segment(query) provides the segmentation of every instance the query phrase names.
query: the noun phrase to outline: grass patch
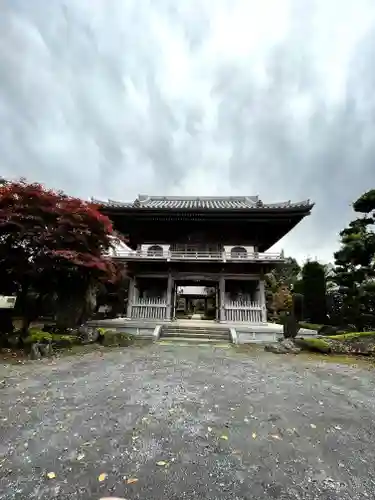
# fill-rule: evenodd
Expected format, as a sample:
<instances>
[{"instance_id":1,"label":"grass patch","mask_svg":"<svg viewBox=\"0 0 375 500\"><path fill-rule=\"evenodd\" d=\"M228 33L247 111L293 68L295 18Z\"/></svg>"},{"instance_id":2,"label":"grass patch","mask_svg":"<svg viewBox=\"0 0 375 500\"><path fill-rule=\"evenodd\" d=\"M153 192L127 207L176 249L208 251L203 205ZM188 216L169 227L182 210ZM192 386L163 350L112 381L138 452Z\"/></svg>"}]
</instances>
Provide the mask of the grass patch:
<instances>
[{"instance_id":1,"label":"grass patch","mask_svg":"<svg viewBox=\"0 0 375 500\"><path fill-rule=\"evenodd\" d=\"M303 338L301 339L295 339L296 344L303 349L322 353L329 353L331 350L331 346L329 342L328 343L325 339L319 338L313 338L305 339L307 338Z\"/></svg>"},{"instance_id":2,"label":"grass patch","mask_svg":"<svg viewBox=\"0 0 375 500\"><path fill-rule=\"evenodd\" d=\"M331 336L326 336L326 338L343 342L344 341L356 340L358 339L359 340L363 338L367 338L371 336L374 336L374 341L375 339L375 332L350 332L352 333L348 333Z\"/></svg>"}]
</instances>

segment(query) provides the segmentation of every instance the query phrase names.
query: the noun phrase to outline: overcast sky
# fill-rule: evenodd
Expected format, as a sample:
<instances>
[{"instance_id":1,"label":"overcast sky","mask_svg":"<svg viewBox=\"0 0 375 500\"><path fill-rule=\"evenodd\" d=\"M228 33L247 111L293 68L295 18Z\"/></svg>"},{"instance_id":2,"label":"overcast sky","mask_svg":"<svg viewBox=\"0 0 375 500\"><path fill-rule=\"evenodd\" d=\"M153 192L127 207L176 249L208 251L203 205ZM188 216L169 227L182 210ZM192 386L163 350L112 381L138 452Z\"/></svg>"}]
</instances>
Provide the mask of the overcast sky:
<instances>
[{"instance_id":1,"label":"overcast sky","mask_svg":"<svg viewBox=\"0 0 375 500\"><path fill-rule=\"evenodd\" d=\"M11 178L22 176L85 198L132 200L140 193L159 195L259 195L264 202L310 199L316 202L313 214L276 246L296 258L315 257L328 261L337 246L337 233L352 217L350 203L364 191L375 186L375 0L8 0L0 0L0 175Z\"/></svg>"}]
</instances>

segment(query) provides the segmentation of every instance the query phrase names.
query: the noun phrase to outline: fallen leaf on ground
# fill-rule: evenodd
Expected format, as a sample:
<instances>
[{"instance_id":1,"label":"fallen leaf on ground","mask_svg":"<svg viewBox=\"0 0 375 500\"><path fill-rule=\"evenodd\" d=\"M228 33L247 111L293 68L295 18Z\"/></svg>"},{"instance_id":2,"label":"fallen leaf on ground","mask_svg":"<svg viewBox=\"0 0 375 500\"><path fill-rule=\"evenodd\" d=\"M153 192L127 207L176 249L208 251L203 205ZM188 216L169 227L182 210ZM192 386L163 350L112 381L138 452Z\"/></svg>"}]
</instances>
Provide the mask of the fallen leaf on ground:
<instances>
[{"instance_id":1,"label":"fallen leaf on ground","mask_svg":"<svg viewBox=\"0 0 375 500\"><path fill-rule=\"evenodd\" d=\"M138 482L140 480L137 478L128 478L126 481L127 484L133 484Z\"/></svg>"},{"instance_id":2,"label":"fallen leaf on ground","mask_svg":"<svg viewBox=\"0 0 375 500\"><path fill-rule=\"evenodd\" d=\"M255 432L253 433L252 434L252 438L255 439L256 439L257 435Z\"/></svg>"},{"instance_id":3,"label":"fallen leaf on ground","mask_svg":"<svg viewBox=\"0 0 375 500\"><path fill-rule=\"evenodd\" d=\"M271 435L272 438L278 440L282 440L282 438L278 435Z\"/></svg>"},{"instance_id":4,"label":"fallen leaf on ground","mask_svg":"<svg viewBox=\"0 0 375 500\"><path fill-rule=\"evenodd\" d=\"M342 430L342 427L338 425L337 425L333 427L337 430Z\"/></svg>"},{"instance_id":5,"label":"fallen leaf on ground","mask_svg":"<svg viewBox=\"0 0 375 500\"><path fill-rule=\"evenodd\" d=\"M212 428L210 427L207 428L209 433L210 432L212 431Z\"/></svg>"},{"instance_id":6,"label":"fallen leaf on ground","mask_svg":"<svg viewBox=\"0 0 375 500\"><path fill-rule=\"evenodd\" d=\"M98 477L98 481L100 482L104 481L107 477L107 474L105 473L101 473Z\"/></svg>"},{"instance_id":7,"label":"fallen leaf on ground","mask_svg":"<svg viewBox=\"0 0 375 500\"><path fill-rule=\"evenodd\" d=\"M48 471L47 476L49 479L54 479L56 476L57 475L53 472L49 472Z\"/></svg>"},{"instance_id":8,"label":"fallen leaf on ground","mask_svg":"<svg viewBox=\"0 0 375 500\"><path fill-rule=\"evenodd\" d=\"M245 424L246 423L250 422L249 421L249 420L246 416L244 419Z\"/></svg>"},{"instance_id":9,"label":"fallen leaf on ground","mask_svg":"<svg viewBox=\"0 0 375 500\"><path fill-rule=\"evenodd\" d=\"M162 460L157 462L156 461L156 465L161 466L165 466L169 463L166 461Z\"/></svg>"},{"instance_id":10,"label":"fallen leaf on ground","mask_svg":"<svg viewBox=\"0 0 375 500\"><path fill-rule=\"evenodd\" d=\"M316 425L314 424L310 424L310 427L314 429L316 429Z\"/></svg>"},{"instance_id":11,"label":"fallen leaf on ground","mask_svg":"<svg viewBox=\"0 0 375 500\"><path fill-rule=\"evenodd\" d=\"M78 453L77 459L78 461L82 460L85 456L85 455L84 453L80 453L79 455Z\"/></svg>"},{"instance_id":12,"label":"fallen leaf on ground","mask_svg":"<svg viewBox=\"0 0 375 500\"><path fill-rule=\"evenodd\" d=\"M228 440L228 436L224 435L223 434L220 438L223 440Z\"/></svg>"}]
</instances>

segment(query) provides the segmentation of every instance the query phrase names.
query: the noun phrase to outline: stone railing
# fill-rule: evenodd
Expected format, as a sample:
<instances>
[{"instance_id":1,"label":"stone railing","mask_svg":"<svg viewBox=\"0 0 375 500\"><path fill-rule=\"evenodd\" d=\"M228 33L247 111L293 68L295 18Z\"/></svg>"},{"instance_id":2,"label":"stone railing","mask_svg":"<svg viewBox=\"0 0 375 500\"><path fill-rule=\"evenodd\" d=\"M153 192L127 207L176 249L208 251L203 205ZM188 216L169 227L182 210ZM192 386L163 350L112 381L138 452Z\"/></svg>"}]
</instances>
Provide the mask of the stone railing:
<instances>
[{"instance_id":1,"label":"stone railing","mask_svg":"<svg viewBox=\"0 0 375 500\"><path fill-rule=\"evenodd\" d=\"M159 252L155 251L139 250L135 251L122 249L117 249L112 253L113 258L126 261L143 260L153 261L157 260L166 261L197 261L238 262L282 262L284 258L281 253L274 253L248 252L240 253L226 252L190 251L173 251L168 250Z\"/></svg>"}]
</instances>

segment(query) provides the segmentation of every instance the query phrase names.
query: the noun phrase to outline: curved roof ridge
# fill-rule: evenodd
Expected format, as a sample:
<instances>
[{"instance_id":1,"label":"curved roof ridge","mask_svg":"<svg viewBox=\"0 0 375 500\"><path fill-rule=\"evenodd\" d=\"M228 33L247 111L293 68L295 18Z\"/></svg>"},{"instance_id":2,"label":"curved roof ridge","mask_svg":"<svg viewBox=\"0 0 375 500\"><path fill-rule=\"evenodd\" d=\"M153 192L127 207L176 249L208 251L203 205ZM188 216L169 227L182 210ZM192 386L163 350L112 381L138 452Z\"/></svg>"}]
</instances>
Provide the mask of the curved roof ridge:
<instances>
[{"instance_id":1,"label":"curved roof ridge","mask_svg":"<svg viewBox=\"0 0 375 500\"><path fill-rule=\"evenodd\" d=\"M161 201L180 201L211 200L247 200L255 202L258 201L259 197L258 195L241 195L219 196L200 196L174 195L162 196L142 195L138 195L137 200L142 203L150 200Z\"/></svg>"},{"instance_id":2,"label":"curved roof ridge","mask_svg":"<svg viewBox=\"0 0 375 500\"><path fill-rule=\"evenodd\" d=\"M282 202L277 202L269 203L262 205L265 207L276 207L274 208L283 207L289 207L306 206L313 205L313 203L311 203L310 199L306 199L306 200L295 202L293 202L290 200Z\"/></svg>"},{"instance_id":3,"label":"curved roof ridge","mask_svg":"<svg viewBox=\"0 0 375 500\"><path fill-rule=\"evenodd\" d=\"M206 197L170 196L156 196L140 195L132 202L122 202L114 200L102 201L92 198L91 201L103 207L121 208L170 209L184 210L197 209L222 209L224 210L231 209L235 210L246 209L250 210L285 209L311 208L315 205L309 199L296 202L292 202L291 200L271 203L265 203L257 196L224 196L218 197L210 196Z\"/></svg>"},{"instance_id":4,"label":"curved roof ridge","mask_svg":"<svg viewBox=\"0 0 375 500\"><path fill-rule=\"evenodd\" d=\"M131 207L135 204L132 202L122 202L117 200L113 200L109 199L105 201L104 200L100 200L92 197L89 202L102 206L113 207Z\"/></svg>"}]
</instances>

